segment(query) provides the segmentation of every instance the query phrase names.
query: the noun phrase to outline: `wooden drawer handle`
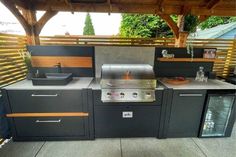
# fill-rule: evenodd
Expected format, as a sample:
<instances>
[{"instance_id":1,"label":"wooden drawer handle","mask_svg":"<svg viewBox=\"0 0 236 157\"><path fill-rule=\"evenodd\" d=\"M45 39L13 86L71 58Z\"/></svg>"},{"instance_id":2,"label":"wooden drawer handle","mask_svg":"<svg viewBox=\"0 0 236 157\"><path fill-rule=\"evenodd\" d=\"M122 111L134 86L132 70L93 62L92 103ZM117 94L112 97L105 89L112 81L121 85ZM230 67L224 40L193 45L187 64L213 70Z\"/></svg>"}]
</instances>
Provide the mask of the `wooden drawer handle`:
<instances>
[{"instance_id":1,"label":"wooden drawer handle","mask_svg":"<svg viewBox=\"0 0 236 157\"><path fill-rule=\"evenodd\" d=\"M180 97L202 97L204 95L202 94L179 94Z\"/></svg>"},{"instance_id":2,"label":"wooden drawer handle","mask_svg":"<svg viewBox=\"0 0 236 157\"><path fill-rule=\"evenodd\" d=\"M57 97L58 95L59 94L47 95L43 95L33 94L30 96L35 97Z\"/></svg>"},{"instance_id":3,"label":"wooden drawer handle","mask_svg":"<svg viewBox=\"0 0 236 157\"><path fill-rule=\"evenodd\" d=\"M5 115L8 117L88 117L89 115L89 113L85 112L67 112L65 113L15 113Z\"/></svg>"},{"instance_id":4,"label":"wooden drawer handle","mask_svg":"<svg viewBox=\"0 0 236 157\"><path fill-rule=\"evenodd\" d=\"M57 120L37 120L34 122L39 123L60 123L61 121L61 119Z\"/></svg>"}]
</instances>

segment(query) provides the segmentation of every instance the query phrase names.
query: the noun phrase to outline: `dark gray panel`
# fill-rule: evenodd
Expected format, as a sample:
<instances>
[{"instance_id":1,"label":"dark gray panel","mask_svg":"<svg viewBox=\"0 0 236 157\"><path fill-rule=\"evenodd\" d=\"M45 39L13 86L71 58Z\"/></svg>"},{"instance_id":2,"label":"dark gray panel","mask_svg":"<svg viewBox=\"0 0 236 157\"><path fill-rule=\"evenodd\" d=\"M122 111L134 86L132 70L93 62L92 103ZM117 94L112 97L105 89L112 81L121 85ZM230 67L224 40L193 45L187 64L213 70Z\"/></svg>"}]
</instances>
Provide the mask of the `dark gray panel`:
<instances>
[{"instance_id":1,"label":"dark gray panel","mask_svg":"<svg viewBox=\"0 0 236 157\"><path fill-rule=\"evenodd\" d=\"M162 50L166 49L168 52L169 53L173 53L175 56L175 58L191 58L191 54L189 54L187 53L187 49L185 48L176 48L165 47L161 48L156 48L155 51L155 57L157 58L162 57L162 53L161 55ZM203 58L203 50L205 49L201 48L194 48L194 58Z\"/></svg>"},{"instance_id":2,"label":"dark gray panel","mask_svg":"<svg viewBox=\"0 0 236 157\"><path fill-rule=\"evenodd\" d=\"M65 90L67 91L51 90L26 90L24 91L18 90L14 91L8 91L9 98L11 106L12 111L13 113L28 112L75 112L79 112L83 111L83 107L84 103L83 102L82 91L77 90L75 91L71 91ZM57 96L55 97L51 97L46 95L53 95L57 94ZM32 94L37 95L45 95L43 96L32 96Z\"/></svg>"},{"instance_id":3,"label":"dark gray panel","mask_svg":"<svg viewBox=\"0 0 236 157\"><path fill-rule=\"evenodd\" d=\"M129 106L125 105L121 106L116 106L112 105L114 106L105 106L95 107L95 137L155 137L158 133L159 124L160 110L160 106ZM133 118L122 118L122 112L124 112L125 111L132 112L133 114Z\"/></svg>"},{"instance_id":4,"label":"dark gray panel","mask_svg":"<svg viewBox=\"0 0 236 157\"><path fill-rule=\"evenodd\" d=\"M94 56L94 47L78 46L27 46L28 51L31 52L32 56Z\"/></svg>"},{"instance_id":5,"label":"dark gray panel","mask_svg":"<svg viewBox=\"0 0 236 157\"><path fill-rule=\"evenodd\" d=\"M173 53L175 56L175 58L191 58L191 54L187 54L187 49L185 48L156 48L155 50L154 69L156 77L175 77L179 76L186 77L195 77L196 75L196 71L200 68L198 67L203 66L205 72L211 72L214 64L211 62L161 62L156 59L162 57L161 51L164 49L168 50L168 53ZM203 56L203 48L194 48L194 58L202 58Z\"/></svg>"},{"instance_id":6,"label":"dark gray panel","mask_svg":"<svg viewBox=\"0 0 236 157\"><path fill-rule=\"evenodd\" d=\"M174 91L172 103L171 112L169 122L168 133L168 137L197 137L200 126L201 117L202 115L206 91L202 90L176 90L178 91Z\"/></svg>"},{"instance_id":7,"label":"dark gray panel","mask_svg":"<svg viewBox=\"0 0 236 157\"><path fill-rule=\"evenodd\" d=\"M158 95L158 100L150 105L146 103L102 103L100 99L101 99L101 93L98 89L93 92L94 103L95 137L156 137L158 133L159 129L160 115L160 111L161 109L159 103L161 104L162 100L162 91L156 91L156 95ZM122 118L122 111L129 111L133 112L133 118Z\"/></svg>"},{"instance_id":8,"label":"dark gray panel","mask_svg":"<svg viewBox=\"0 0 236 157\"><path fill-rule=\"evenodd\" d=\"M196 76L196 72L198 71L200 66L203 66L205 72L211 72L213 67L213 63L199 62L155 62L155 68L154 66L155 72L156 77L174 77L178 76L187 77L194 77Z\"/></svg>"},{"instance_id":9,"label":"dark gray panel","mask_svg":"<svg viewBox=\"0 0 236 157\"><path fill-rule=\"evenodd\" d=\"M6 111L5 106L8 106L7 95L6 91L5 90L1 90L0 94L3 94L1 95L0 96L0 138L5 138L3 139L10 138L10 130L7 120L8 119L4 116L2 116L6 114Z\"/></svg>"},{"instance_id":10,"label":"dark gray panel","mask_svg":"<svg viewBox=\"0 0 236 157\"><path fill-rule=\"evenodd\" d=\"M43 118L36 117L34 118L14 118L14 121L16 126L17 136L22 137L30 137L39 136L46 137L67 136L86 136L87 131L86 133L85 129L87 118L81 117L53 117ZM54 121L61 121L59 122L52 122ZM45 122L47 121L53 121L51 122Z\"/></svg>"}]
</instances>

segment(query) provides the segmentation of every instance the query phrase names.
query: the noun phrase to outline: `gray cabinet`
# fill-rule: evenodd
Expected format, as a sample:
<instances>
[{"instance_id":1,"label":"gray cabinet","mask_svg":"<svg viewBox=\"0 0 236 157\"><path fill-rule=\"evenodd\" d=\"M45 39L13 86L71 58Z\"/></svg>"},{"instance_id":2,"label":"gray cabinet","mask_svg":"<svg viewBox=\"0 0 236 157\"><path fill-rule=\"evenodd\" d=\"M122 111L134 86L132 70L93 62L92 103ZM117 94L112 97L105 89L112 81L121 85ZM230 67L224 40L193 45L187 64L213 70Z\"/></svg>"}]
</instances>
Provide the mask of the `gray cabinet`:
<instances>
[{"instance_id":1,"label":"gray cabinet","mask_svg":"<svg viewBox=\"0 0 236 157\"><path fill-rule=\"evenodd\" d=\"M95 137L110 137L108 138L115 137L157 137L159 130L160 116L162 96L162 91L156 91L156 95L157 101L150 103L131 103L127 102L123 103L103 103L101 100L101 91L93 90L94 104L95 130Z\"/></svg>"},{"instance_id":2,"label":"gray cabinet","mask_svg":"<svg viewBox=\"0 0 236 157\"><path fill-rule=\"evenodd\" d=\"M13 134L13 140L17 141L36 140L54 140L77 139L94 139L93 122L93 108L92 104L88 99L88 95L92 95L90 90L86 89L81 90L10 90L5 93L8 95L8 114L14 113L33 114L35 113L43 115L45 112L52 115L56 113L58 115L57 117L53 116L27 117L28 116L10 118L12 132ZM70 116L65 116L66 113L71 113L84 112L88 113L88 116L80 116L76 115Z\"/></svg>"},{"instance_id":3,"label":"gray cabinet","mask_svg":"<svg viewBox=\"0 0 236 157\"><path fill-rule=\"evenodd\" d=\"M167 137L197 137L198 135L200 125L201 117L203 110L206 92L205 90L174 90L172 101L170 117L169 120Z\"/></svg>"}]
</instances>

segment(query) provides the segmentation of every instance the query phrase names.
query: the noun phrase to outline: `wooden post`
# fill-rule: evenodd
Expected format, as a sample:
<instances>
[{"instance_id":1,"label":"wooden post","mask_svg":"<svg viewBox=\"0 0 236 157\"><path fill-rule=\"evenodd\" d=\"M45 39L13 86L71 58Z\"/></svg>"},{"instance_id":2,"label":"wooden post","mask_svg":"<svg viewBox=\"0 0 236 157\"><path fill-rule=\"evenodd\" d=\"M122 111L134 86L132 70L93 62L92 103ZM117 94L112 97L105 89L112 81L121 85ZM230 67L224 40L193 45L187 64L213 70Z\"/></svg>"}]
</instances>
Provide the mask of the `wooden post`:
<instances>
[{"instance_id":1,"label":"wooden post","mask_svg":"<svg viewBox=\"0 0 236 157\"><path fill-rule=\"evenodd\" d=\"M29 25L30 32L27 33L26 31L27 38L28 44L31 45L40 45L39 36L38 32L36 30L35 26L37 22L36 17L36 11L32 9L33 8L29 6L27 9L22 9L22 12L24 17Z\"/></svg>"},{"instance_id":2,"label":"wooden post","mask_svg":"<svg viewBox=\"0 0 236 157\"><path fill-rule=\"evenodd\" d=\"M190 33L186 32L182 31L183 32L179 32L179 37L177 38L175 38L175 47L186 47L186 44L187 38L189 34Z\"/></svg>"}]
</instances>

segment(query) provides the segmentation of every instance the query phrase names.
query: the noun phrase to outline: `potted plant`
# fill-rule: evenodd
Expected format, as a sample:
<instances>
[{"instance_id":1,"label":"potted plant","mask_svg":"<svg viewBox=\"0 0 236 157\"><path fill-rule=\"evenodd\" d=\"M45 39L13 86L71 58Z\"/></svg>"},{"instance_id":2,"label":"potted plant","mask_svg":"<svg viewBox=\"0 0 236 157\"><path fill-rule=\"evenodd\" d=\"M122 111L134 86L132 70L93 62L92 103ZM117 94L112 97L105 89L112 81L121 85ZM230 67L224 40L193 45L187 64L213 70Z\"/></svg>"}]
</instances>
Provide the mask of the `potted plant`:
<instances>
[{"instance_id":1,"label":"potted plant","mask_svg":"<svg viewBox=\"0 0 236 157\"><path fill-rule=\"evenodd\" d=\"M31 79L32 77L32 68L31 57L31 53L29 51L19 50L19 53L23 60L23 62L24 62L27 69L26 79L27 77L27 79Z\"/></svg>"}]
</instances>

